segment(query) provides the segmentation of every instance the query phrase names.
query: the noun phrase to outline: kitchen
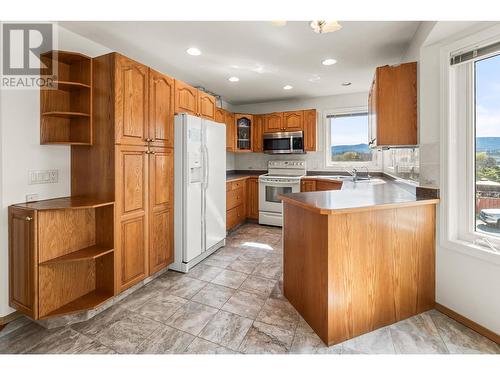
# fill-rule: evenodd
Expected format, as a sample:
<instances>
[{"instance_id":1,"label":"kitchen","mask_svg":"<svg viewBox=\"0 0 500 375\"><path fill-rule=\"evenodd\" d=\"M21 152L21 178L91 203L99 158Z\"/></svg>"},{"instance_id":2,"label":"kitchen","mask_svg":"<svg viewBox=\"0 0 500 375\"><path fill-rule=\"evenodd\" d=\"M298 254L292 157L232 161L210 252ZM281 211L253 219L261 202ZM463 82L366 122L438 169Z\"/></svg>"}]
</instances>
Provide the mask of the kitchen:
<instances>
[{"instance_id":1,"label":"kitchen","mask_svg":"<svg viewBox=\"0 0 500 375\"><path fill-rule=\"evenodd\" d=\"M498 26L487 23L451 24L446 34L442 22L266 21L238 22L92 22L57 22L59 47L41 54L41 61L56 73L57 84L27 93L2 94L2 125L25 115L30 126L2 130L3 157L11 155L13 139L25 134L30 157L43 159L35 166L21 159L16 172L2 163L2 176L22 183L23 189L3 188L6 212L5 241L9 297L1 313L0 353L195 354L432 354L499 353L495 289L478 294L462 286L459 273L466 278L481 278L479 269L449 268L456 261L442 249L442 222L451 196L440 169L441 138L436 140L434 86L436 43L456 43L452 34L497 35ZM221 44L242 40L250 28L257 35L234 49L246 57L237 63L221 51ZM59 170L58 183L24 182L34 169L43 181L45 170ZM290 61L284 61L272 42L273 36L289 47ZM21 102L38 103L29 115L9 112ZM474 242L485 261L498 255L484 243ZM496 273L488 268L484 277L494 285ZM294 45L311 46L306 55ZM138 47L147 39L150 53ZM471 306L478 302L485 307L481 312ZM172 49L159 54L165 42ZM366 50L349 48L365 43ZM162 30L166 38L152 38Z\"/></svg>"}]
</instances>

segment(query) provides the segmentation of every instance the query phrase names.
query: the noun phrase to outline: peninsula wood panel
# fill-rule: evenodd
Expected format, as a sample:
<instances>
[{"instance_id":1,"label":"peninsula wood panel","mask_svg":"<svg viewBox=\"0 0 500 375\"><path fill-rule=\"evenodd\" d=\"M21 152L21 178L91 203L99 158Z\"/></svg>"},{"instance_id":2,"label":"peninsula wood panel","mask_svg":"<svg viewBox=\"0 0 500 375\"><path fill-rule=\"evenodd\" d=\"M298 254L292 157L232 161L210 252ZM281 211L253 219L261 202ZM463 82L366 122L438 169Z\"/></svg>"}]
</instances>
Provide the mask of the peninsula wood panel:
<instances>
[{"instance_id":1,"label":"peninsula wood panel","mask_svg":"<svg viewBox=\"0 0 500 375\"><path fill-rule=\"evenodd\" d=\"M174 117L175 83L174 79L152 69L149 69L149 133L150 145L154 146L173 147L174 129Z\"/></svg>"},{"instance_id":2,"label":"peninsula wood panel","mask_svg":"<svg viewBox=\"0 0 500 375\"><path fill-rule=\"evenodd\" d=\"M181 113L185 112L197 116L199 111L198 104L198 90L195 88L179 80L175 80L175 113Z\"/></svg>"},{"instance_id":3,"label":"peninsula wood panel","mask_svg":"<svg viewBox=\"0 0 500 375\"><path fill-rule=\"evenodd\" d=\"M149 70L146 66L118 54L114 54L115 60L114 86L115 100L115 142L118 144L130 144L141 145L146 144L146 138L148 138L149 128L148 120L149 112L149 99L148 95L149 75Z\"/></svg>"},{"instance_id":4,"label":"peninsula wood panel","mask_svg":"<svg viewBox=\"0 0 500 375\"><path fill-rule=\"evenodd\" d=\"M35 211L9 207L9 302L10 306L18 310L31 317L36 319L38 312L38 252L36 247L37 239L36 222L37 224L37 216Z\"/></svg>"},{"instance_id":5,"label":"peninsula wood panel","mask_svg":"<svg viewBox=\"0 0 500 375\"><path fill-rule=\"evenodd\" d=\"M285 202L284 261L284 294L325 343L331 345L407 318L433 308L434 304L435 209L434 204L329 215L322 215Z\"/></svg>"}]
</instances>

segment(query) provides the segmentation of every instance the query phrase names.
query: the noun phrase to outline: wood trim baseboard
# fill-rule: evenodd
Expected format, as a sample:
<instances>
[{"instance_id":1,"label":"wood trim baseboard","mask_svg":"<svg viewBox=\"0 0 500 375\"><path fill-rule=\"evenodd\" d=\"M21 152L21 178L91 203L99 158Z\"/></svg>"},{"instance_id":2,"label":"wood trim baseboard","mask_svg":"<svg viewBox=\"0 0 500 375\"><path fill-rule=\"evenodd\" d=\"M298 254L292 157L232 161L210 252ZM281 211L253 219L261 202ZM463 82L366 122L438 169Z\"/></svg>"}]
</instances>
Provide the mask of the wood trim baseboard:
<instances>
[{"instance_id":1,"label":"wood trim baseboard","mask_svg":"<svg viewBox=\"0 0 500 375\"><path fill-rule=\"evenodd\" d=\"M22 314L17 311L15 311L3 317L0 317L0 326L6 325L7 324L20 317Z\"/></svg>"},{"instance_id":2,"label":"wood trim baseboard","mask_svg":"<svg viewBox=\"0 0 500 375\"><path fill-rule=\"evenodd\" d=\"M435 309L471 329L493 341L498 344L500 344L500 335L499 335L492 331L469 319L442 305L438 303L435 304Z\"/></svg>"}]
</instances>

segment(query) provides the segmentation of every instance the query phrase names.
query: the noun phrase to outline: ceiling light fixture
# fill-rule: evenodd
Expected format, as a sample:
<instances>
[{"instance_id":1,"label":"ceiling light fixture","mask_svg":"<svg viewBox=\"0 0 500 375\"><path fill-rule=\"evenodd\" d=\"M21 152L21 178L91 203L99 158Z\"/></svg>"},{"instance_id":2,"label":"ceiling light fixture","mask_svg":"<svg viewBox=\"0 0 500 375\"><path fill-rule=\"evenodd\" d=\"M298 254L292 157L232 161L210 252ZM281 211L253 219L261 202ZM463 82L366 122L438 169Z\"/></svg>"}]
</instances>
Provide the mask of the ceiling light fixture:
<instances>
[{"instance_id":1,"label":"ceiling light fixture","mask_svg":"<svg viewBox=\"0 0 500 375\"><path fill-rule=\"evenodd\" d=\"M193 47L191 47L187 49L186 52L187 53L192 56L197 56L201 55L201 51L197 48Z\"/></svg>"},{"instance_id":2,"label":"ceiling light fixture","mask_svg":"<svg viewBox=\"0 0 500 375\"><path fill-rule=\"evenodd\" d=\"M351 82L344 82L340 85L345 86L349 86L353 83Z\"/></svg>"},{"instance_id":3,"label":"ceiling light fixture","mask_svg":"<svg viewBox=\"0 0 500 375\"><path fill-rule=\"evenodd\" d=\"M279 20L274 20L276 21L271 21L272 25L274 26L281 27L286 25L287 23L287 21Z\"/></svg>"},{"instance_id":4,"label":"ceiling light fixture","mask_svg":"<svg viewBox=\"0 0 500 375\"><path fill-rule=\"evenodd\" d=\"M320 34L334 32L339 30L343 27L336 21L313 21L310 23L310 27L314 30L313 31Z\"/></svg>"},{"instance_id":5,"label":"ceiling light fixture","mask_svg":"<svg viewBox=\"0 0 500 375\"><path fill-rule=\"evenodd\" d=\"M230 78L229 76L228 81L233 82L238 82L239 80L239 78L234 76L231 77Z\"/></svg>"},{"instance_id":6,"label":"ceiling light fixture","mask_svg":"<svg viewBox=\"0 0 500 375\"><path fill-rule=\"evenodd\" d=\"M293 86L289 85L286 85L282 88L285 90L289 90L293 89Z\"/></svg>"},{"instance_id":7,"label":"ceiling light fixture","mask_svg":"<svg viewBox=\"0 0 500 375\"><path fill-rule=\"evenodd\" d=\"M326 59L322 61L322 64L326 66L330 66L336 64L337 61L334 59L329 59L331 58L327 59Z\"/></svg>"}]
</instances>

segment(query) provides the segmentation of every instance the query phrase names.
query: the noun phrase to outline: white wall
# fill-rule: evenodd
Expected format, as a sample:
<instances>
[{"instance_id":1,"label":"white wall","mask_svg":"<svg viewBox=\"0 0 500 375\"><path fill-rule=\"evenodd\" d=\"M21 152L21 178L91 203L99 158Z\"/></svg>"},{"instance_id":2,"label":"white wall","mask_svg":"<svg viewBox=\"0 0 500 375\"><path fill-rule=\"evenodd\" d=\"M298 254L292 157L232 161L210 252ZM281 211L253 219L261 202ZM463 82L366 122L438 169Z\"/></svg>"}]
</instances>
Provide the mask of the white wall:
<instances>
[{"instance_id":1,"label":"white wall","mask_svg":"<svg viewBox=\"0 0 500 375\"><path fill-rule=\"evenodd\" d=\"M267 170L267 161L276 159L285 160L289 159L298 160L306 160L308 170L323 170L326 168L325 163L325 133L324 114L328 111L349 108L367 106L368 92L360 93L320 97L307 99L299 99L233 106L232 107L233 112L256 114L285 111L308 109L317 109L318 115L317 144L318 148L318 152L309 152L303 155L271 155L260 153L235 153L235 167L239 170L247 170L252 169Z\"/></svg>"},{"instance_id":2,"label":"white wall","mask_svg":"<svg viewBox=\"0 0 500 375\"><path fill-rule=\"evenodd\" d=\"M10 90L0 90L0 122L1 148L0 163L1 180L0 189L1 193L0 238L0 316L4 316L13 311L8 305L8 238L7 207L12 204L25 201L26 194L37 193L40 199L45 199L70 195L70 146L54 146L40 145L39 90ZM94 57L111 51L106 48L67 30L57 27L58 49L79 52ZM28 185L28 170L59 169L59 183L35 185Z\"/></svg>"}]
</instances>

